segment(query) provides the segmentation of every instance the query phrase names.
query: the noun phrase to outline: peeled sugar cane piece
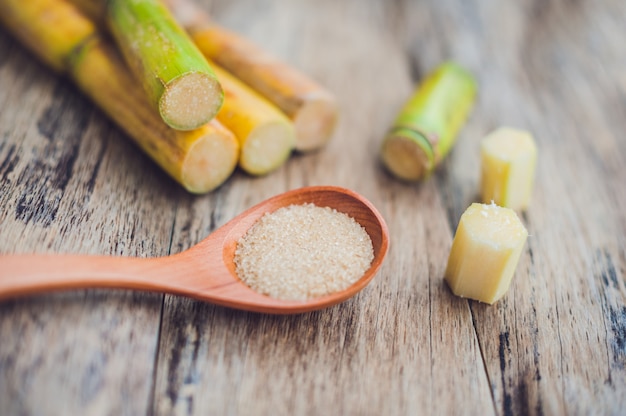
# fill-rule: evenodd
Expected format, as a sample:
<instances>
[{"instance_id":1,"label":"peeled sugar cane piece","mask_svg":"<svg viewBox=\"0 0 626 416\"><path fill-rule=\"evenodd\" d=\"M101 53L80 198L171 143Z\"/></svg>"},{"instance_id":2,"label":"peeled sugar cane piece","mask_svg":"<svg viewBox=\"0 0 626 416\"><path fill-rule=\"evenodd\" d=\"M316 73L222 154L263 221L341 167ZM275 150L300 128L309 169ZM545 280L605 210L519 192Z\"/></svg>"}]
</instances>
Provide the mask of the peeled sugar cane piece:
<instances>
[{"instance_id":1,"label":"peeled sugar cane piece","mask_svg":"<svg viewBox=\"0 0 626 416\"><path fill-rule=\"evenodd\" d=\"M239 166L248 173L255 175L264 175L284 164L290 155L295 145L295 132L294 127L290 120L273 105L229 73L217 65L212 65L225 92L225 98L223 106L217 116L218 120L233 132L240 142L240 150Z\"/></svg>"},{"instance_id":2,"label":"peeled sugar cane piece","mask_svg":"<svg viewBox=\"0 0 626 416\"><path fill-rule=\"evenodd\" d=\"M399 179L410 181L416 181L427 177L452 148L460 129L466 120L474 103L477 90L477 86L473 76L466 70L453 62L447 62L442 64L429 74L404 106L384 140L380 151L382 161L388 170Z\"/></svg>"},{"instance_id":3,"label":"peeled sugar cane piece","mask_svg":"<svg viewBox=\"0 0 626 416\"><path fill-rule=\"evenodd\" d=\"M191 0L166 0L165 2L205 56L225 69L269 100L288 116L294 124L296 135L295 151L303 152L314 151L324 146L331 138L336 126L339 112L335 97L331 93L305 74L268 53L251 41L214 23L206 13Z\"/></svg>"},{"instance_id":4,"label":"peeled sugar cane piece","mask_svg":"<svg viewBox=\"0 0 626 416\"><path fill-rule=\"evenodd\" d=\"M167 126L150 104L143 91L115 51L99 37L92 22L81 14L74 6L65 0L0 0L0 20L17 38L43 61L59 71L70 75L74 82L106 113L160 166L186 189L194 193L205 193L218 187L231 175L237 164L239 145L234 135L215 120L193 131L178 131Z\"/></svg>"},{"instance_id":5,"label":"peeled sugar cane piece","mask_svg":"<svg viewBox=\"0 0 626 416\"><path fill-rule=\"evenodd\" d=\"M223 91L214 73L204 56L162 3L158 0L108 0L106 20L116 42L130 68L143 85L150 99L168 125L178 130L189 130L197 128L213 119L221 107L223 99Z\"/></svg>"},{"instance_id":6,"label":"peeled sugar cane piece","mask_svg":"<svg viewBox=\"0 0 626 416\"><path fill-rule=\"evenodd\" d=\"M487 203L492 201L499 205L517 210L522 210L528 207L532 193L537 153L537 148L530 132L506 127L501 127L484 138L481 142L481 194L482 202Z\"/></svg>"},{"instance_id":7,"label":"peeled sugar cane piece","mask_svg":"<svg viewBox=\"0 0 626 416\"><path fill-rule=\"evenodd\" d=\"M445 273L445 279L455 295L472 299L491 304L502 298L508 290L528 235L527 231L513 210L492 204L485 204L473 203L462 215L453 241Z\"/></svg>"}]
</instances>

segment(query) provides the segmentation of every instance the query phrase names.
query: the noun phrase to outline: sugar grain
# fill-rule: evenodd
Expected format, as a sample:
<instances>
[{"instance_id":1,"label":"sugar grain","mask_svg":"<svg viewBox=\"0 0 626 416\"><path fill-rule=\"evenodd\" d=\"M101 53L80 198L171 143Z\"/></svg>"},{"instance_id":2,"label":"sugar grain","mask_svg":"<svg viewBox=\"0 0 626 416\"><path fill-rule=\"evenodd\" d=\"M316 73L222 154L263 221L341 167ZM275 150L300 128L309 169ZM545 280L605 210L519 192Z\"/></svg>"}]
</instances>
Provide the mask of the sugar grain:
<instances>
[{"instance_id":1,"label":"sugar grain","mask_svg":"<svg viewBox=\"0 0 626 416\"><path fill-rule=\"evenodd\" d=\"M238 242L234 259L238 276L247 285L257 292L276 298L291 300L304 300L322 296L345 289L357 281L369 268L374 257L371 239L363 227L350 216L327 207L321 207L311 204L304 204L285 207L261 217Z\"/></svg>"}]
</instances>

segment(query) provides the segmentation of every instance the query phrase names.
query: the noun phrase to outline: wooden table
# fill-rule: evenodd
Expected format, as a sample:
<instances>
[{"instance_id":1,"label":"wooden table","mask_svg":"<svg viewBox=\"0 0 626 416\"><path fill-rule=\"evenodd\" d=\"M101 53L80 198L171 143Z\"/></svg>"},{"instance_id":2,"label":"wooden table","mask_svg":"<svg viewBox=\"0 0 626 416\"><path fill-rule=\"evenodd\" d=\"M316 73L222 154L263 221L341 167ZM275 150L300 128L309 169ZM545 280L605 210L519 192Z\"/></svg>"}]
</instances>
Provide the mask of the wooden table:
<instances>
[{"instance_id":1,"label":"wooden table","mask_svg":"<svg viewBox=\"0 0 626 416\"><path fill-rule=\"evenodd\" d=\"M243 34L324 84L337 95L343 115L333 139L321 152L294 156L282 169L260 179L238 172L215 193L192 197L171 180L67 80L53 74L4 31L0 31L0 253L81 253L149 257L181 252L248 207L280 192L307 185L337 185L351 188L369 198L388 221L392 246L378 277L356 297L331 309L295 316L270 316L231 310L175 296L111 290L80 290L0 302L0 415L266 414L270 415L503 414L623 414L626 410L626 111L626 4L623 0L510 2L449 0L388 2L371 0L217 1L205 4L219 22ZM525 129L534 133L540 152L532 207L521 216L531 235L506 298L491 306L453 296L442 279L454 231L464 208L477 199L480 138L502 124ZM452 153L434 176L420 184L403 184L390 177L377 161L381 139L402 104L428 70L450 58L469 68L480 82L478 102Z\"/></svg>"}]
</instances>

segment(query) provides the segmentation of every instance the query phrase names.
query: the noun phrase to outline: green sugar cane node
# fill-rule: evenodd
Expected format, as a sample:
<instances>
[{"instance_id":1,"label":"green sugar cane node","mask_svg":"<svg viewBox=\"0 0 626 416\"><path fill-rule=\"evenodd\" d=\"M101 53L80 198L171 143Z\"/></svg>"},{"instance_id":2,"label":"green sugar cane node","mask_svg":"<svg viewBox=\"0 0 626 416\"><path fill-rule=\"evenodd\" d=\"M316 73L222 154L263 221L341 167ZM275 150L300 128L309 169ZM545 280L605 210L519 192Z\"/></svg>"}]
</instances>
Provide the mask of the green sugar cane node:
<instances>
[{"instance_id":1,"label":"green sugar cane node","mask_svg":"<svg viewBox=\"0 0 626 416\"><path fill-rule=\"evenodd\" d=\"M435 162L435 152L431 143L427 138L425 134L409 127L396 127L390 131L384 139L381 151L381 157L384 164L389 171L395 176L400 179L408 181L416 181L427 177L432 172Z\"/></svg>"}]
</instances>

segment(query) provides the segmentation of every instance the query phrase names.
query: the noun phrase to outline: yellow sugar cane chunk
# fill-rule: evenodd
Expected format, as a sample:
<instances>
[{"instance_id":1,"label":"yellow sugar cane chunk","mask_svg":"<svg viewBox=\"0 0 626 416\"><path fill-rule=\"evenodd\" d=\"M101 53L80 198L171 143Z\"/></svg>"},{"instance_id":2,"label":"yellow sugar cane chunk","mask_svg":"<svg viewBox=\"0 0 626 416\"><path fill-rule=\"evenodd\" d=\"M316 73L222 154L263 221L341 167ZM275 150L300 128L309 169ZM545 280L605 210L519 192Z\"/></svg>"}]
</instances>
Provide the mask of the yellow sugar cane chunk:
<instances>
[{"instance_id":1,"label":"yellow sugar cane chunk","mask_svg":"<svg viewBox=\"0 0 626 416\"><path fill-rule=\"evenodd\" d=\"M254 175L264 175L276 169L285 163L295 146L296 135L293 123L276 107L249 87L218 65L212 64L225 93L224 103L216 118L236 135L240 145L239 166L248 173Z\"/></svg>"},{"instance_id":2,"label":"yellow sugar cane chunk","mask_svg":"<svg viewBox=\"0 0 626 416\"><path fill-rule=\"evenodd\" d=\"M492 304L501 298L508 290L528 235L527 231L513 210L492 204L488 205L484 204L473 203L464 213L461 217L452 245L445 274L445 279L454 294L487 303Z\"/></svg>"},{"instance_id":3,"label":"yellow sugar cane chunk","mask_svg":"<svg viewBox=\"0 0 626 416\"><path fill-rule=\"evenodd\" d=\"M484 138L481 143L481 194L482 202L488 203L492 201L501 206L517 210L528 208L532 191L537 153L537 149L531 134L525 131L506 127L501 127Z\"/></svg>"}]
</instances>

